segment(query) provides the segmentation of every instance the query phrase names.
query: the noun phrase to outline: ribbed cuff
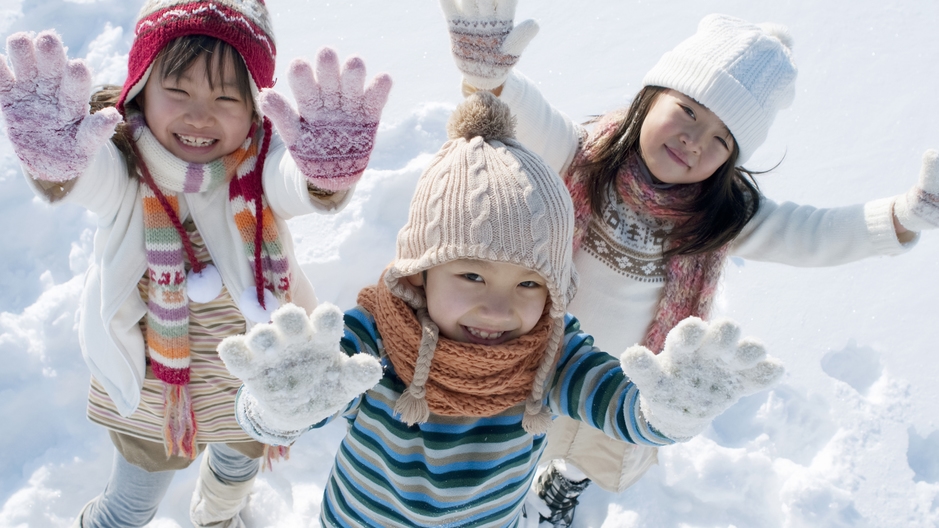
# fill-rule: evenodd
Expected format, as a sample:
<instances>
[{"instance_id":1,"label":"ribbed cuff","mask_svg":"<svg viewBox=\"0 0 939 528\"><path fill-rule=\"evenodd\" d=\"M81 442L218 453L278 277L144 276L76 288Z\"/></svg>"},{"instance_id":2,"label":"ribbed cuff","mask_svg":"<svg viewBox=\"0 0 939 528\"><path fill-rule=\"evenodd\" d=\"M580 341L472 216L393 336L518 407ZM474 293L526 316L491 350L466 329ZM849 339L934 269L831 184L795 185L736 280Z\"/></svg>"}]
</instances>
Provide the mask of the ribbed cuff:
<instances>
[{"instance_id":1,"label":"ribbed cuff","mask_svg":"<svg viewBox=\"0 0 939 528\"><path fill-rule=\"evenodd\" d=\"M243 430L254 439L265 444L272 445L289 446L308 429L289 431L283 431L269 427L264 423L261 410L256 400L243 384L236 395L235 404L235 410L236 420Z\"/></svg>"},{"instance_id":2,"label":"ribbed cuff","mask_svg":"<svg viewBox=\"0 0 939 528\"><path fill-rule=\"evenodd\" d=\"M897 236L893 221L893 208L896 197L891 197L872 201L864 204L864 216L872 245L877 253L887 255L896 255L904 253L916 245L919 239L919 233L915 233L909 241L901 242Z\"/></svg>"}]
</instances>

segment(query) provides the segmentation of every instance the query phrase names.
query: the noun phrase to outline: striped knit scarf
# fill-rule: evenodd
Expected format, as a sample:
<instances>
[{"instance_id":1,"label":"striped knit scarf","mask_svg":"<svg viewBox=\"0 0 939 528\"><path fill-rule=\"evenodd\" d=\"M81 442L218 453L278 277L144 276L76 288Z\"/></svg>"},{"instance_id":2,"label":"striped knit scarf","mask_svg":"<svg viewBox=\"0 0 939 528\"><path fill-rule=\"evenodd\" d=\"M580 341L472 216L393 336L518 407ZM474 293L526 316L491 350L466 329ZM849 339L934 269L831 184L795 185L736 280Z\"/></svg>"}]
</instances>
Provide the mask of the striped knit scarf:
<instances>
[{"instance_id":1,"label":"striped knit scarf","mask_svg":"<svg viewBox=\"0 0 939 528\"><path fill-rule=\"evenodd\" d=\"M390 291L382 279L378 285L364 288L360 292L356 302L374 316L386 352L399 378L407 385L412 385L419 361L431 361L425 386L428 409L436 415L488 417L528 400L555 322L547 312L529 333L500 345L486 345L456 342L439 335L431 357L421 357L419 353L422 343L422 326L412 308Z\"/></svg>"},{"instance_id":2,"label":"striped knit scarf","mask_svg":"<svg viewBox=\"0 0 939 528\"><path fill-rule=\"evenodd\" d=\"M711 308L728 249L726 245L715 251L692 255L673 255L667 259L664 292L658 303L655 315L647 330L642 344L655 353L661 352L668 331L686 317L693 316L707 319ZM616 181L617 193L626 206L639 213L678 224L687 220L687 215L681 212L681 206L693 200L700 191L700 184L684 184L661 188L655 187L644 173L638 154L631 157L620 167ZM575 252L589 228L592 215L584 174L580 170L593 156L592 146L597 144L604 136L615 132L623 116L615 114L602 119L596 126L595 135L587 146L580 151L569 169L566 180L575 208L574 248ZM672 247L681 246L681 240L671 240Z\"/></svg>"},{"instance_id":3,"label":"striped knit scarf","mask_svg":"<svg viewBox=\"0 0 939 528\"><path fill-rule=\"evenodd\" d=\"M194 273L202 272L206 264L197 260L179 217L179 193L199 193L209 191L227 182L235 223L241 236L246 257L254 269L258 301L263 307L264 289L271 290L283 302L287 302L290 283L288 262L271 212L263 195L261 175L270 140L271 128L268 120L259 131L254 127L242 146L227 156L206 164L187 163L174 156L160 144L149 129L140 113L133 113L128 119L144 185L139 186L144 214L145 244L148 265L149 291L146 338L153 374L164 383L164 437L167 454L195 457L197 429L188 387L190 372L189 327L189 299L186 291L187 277L185 266L187 258Z\"/></svg>"}]
</instances>

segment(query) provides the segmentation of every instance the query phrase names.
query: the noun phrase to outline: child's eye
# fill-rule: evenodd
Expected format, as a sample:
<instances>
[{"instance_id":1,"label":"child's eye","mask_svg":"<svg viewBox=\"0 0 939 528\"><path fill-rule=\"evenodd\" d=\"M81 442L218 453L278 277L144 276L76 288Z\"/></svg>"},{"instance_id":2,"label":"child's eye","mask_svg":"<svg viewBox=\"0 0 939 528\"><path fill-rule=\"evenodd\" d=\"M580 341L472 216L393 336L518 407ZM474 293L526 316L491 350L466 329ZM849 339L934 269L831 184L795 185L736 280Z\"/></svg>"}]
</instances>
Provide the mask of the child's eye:
<instances>
[{"instance_id":1,"label":"child's eye","mask_svg":"<svg viewBox=\"0 0 939 528\"><path fill-rule=\"evenodd\" d=\"M217 99L219 100L229 102L240 102L239 98L228 96L222 96Z\"/></svg>"},{"instance_id":2,"label":"child's eye","mask_svg":"<svg viewBox=\"0 0 939 528\"><path fill-rule=\"evenodd\" d=\"M519 284L520 287L525 288L540 288L541 284L535 281L524 281Z\"/></svg>"},{"instance_id":3,"label":"child's eye","mask_svg":"<svg viewBox=\"0 0 939 528\"><path fill-rule=\"evenodd\" d=\"M693 119L696 119L696 116L692 108L689 107L684 105L680 105L687 115Z\"/></svg>"},{"instance_id":4,"label":"child's eye","mask_svg":"<svg viewBox=\"0 0 939 528\"><path fill-rule=\"evenodd\" d=\"M462 274L463 278L473 282L483 282L483 278L479 275L474 273L466 273Z\"/></svg>"},{"instance_id":5,"label":"child's eye","mask_svg":"<svg viewBox=\"0 0 939 528\"><path fill-rule=\"evenodd\" d=\"M730 150L730 148L726 140L719 136L715 136L716 138L721 144L725 149Z\"/></svg>"}]
</instances>

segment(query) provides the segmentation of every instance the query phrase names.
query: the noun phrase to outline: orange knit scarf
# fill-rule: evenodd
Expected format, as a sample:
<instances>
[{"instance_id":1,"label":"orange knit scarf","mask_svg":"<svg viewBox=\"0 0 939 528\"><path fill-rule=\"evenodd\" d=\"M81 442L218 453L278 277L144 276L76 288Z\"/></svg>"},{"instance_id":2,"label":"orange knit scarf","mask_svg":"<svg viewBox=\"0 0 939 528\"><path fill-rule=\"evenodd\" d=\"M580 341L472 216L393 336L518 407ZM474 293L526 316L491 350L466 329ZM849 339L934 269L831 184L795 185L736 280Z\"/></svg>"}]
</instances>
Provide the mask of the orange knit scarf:
<instances>
[{"instance_id":1,"label":"orange knit scarf","mask_svg":"<svg viewBox=\"0 0 939 528\"><path fill-rule=\"evenodd\" d=\"M434 354L426 387L426 398L430 411L438 415L488 417L523 402L530 396L534 379L547 345L553 321L546 313L530 333L500 345L484 345L456 342L440 336ZM357 303L374 316L385 350L399 378L410 386L412 381L422 334L421 326L412 308L400 298L394 296L382 280L378 285L367 287L360 291Z\"/></svg>"}]
</instances>

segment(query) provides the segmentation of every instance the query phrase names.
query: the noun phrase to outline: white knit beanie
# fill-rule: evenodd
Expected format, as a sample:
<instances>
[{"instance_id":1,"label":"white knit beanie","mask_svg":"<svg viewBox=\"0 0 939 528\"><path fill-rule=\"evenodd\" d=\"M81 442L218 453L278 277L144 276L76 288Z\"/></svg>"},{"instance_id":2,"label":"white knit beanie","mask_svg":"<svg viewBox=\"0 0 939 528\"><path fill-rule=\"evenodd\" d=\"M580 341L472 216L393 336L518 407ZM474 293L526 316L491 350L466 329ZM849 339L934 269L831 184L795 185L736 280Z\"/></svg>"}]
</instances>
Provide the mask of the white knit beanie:
<instances>
[{"instance_id":1,"label":"white knit beanie","mask_svg":"<svg viewBox=\"0 0 939 528\"><path fill-rule=\"evenodd\" d=\"M643 79L644 86L659 86L676 90L694 99L715 113L729 129L739 147L738 165L742 165L765 140L771 125L778 111L791 105L795 94L794 86L797 70L791 55L792 40L786 27L774 24L755 25L731 16L712 14L702 19L695 34L665 54Z\"/></svg>"},{"instance_id":2,"label":"white knit beanie","mask_svg":"<svg viewBox=\"0 0 939 528\"><path fill-rule=\"evenodd\" d=\"M396 259L385 273L384 279L391 292L415 309L425 328L420 354L432 356L436 343L436 328L426 315L426 299L421 291L412 287L404 278L453 260L472 259L508 263L534 270L545 279L551 305L549 314L555 321L551 339L529 399L523 424L528 432L541 433L550 425L550 415L541 407L544 385L552 372L563 337L563 318L576 289L577 277L572 264L573 204L561 178L545 162L514 139L515 120L506 104L487 91L479 91L464 100L453 113L447 125L449 140L436 155L420 178L410 205L408 222L398 233ZM426 420L426 404L423 400L423 384L428 373L416 371L411 386L398 402L419 400L421 411L409 416L396 407L407 423ZM429 358L416 364L429 366Z\"/></svg>"}]
</instances>

